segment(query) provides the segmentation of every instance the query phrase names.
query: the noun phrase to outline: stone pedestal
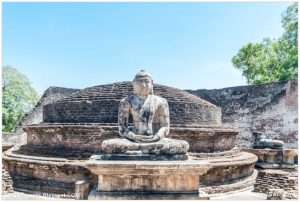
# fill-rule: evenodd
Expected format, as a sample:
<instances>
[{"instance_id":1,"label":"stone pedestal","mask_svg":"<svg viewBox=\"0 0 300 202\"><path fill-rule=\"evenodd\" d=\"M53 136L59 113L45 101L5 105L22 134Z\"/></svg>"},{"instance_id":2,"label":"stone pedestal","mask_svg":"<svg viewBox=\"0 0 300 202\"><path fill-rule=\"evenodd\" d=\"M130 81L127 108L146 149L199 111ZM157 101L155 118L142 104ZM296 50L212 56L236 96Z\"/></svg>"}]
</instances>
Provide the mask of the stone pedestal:
<instances>
[{"instance_id":1,"label":"stone pedestal","mask_svg":"<svg viewBox=\"0 0 300 202\"><path fill-rule=\"evenodd\" d=\"M196 160L174 161L127 161L105 160L96 160L95 155L87 164L88 168L95 174L98 175L98 187L90 193L89 199L101 200L110 199L123 199L127 200L134 199L201 199L202 194L199 194L199 176L205 174L210 168L208 161Z\"/></svg>"},{"instance_id":2,"label":"stone pedestal","mask_svg":"<svg viewBox=\"0 0 300 202\"><path fill-rule=\"evenodd\" d=\"M294 159L297 154L298 154L297 150L293 149L272 149L267 148L263 149L245 149L245 151L250 152L254 154L258 157L258 161L256 162L256 166L265 169L295 169L297 166Z\"/></svg>"}]
</instances>

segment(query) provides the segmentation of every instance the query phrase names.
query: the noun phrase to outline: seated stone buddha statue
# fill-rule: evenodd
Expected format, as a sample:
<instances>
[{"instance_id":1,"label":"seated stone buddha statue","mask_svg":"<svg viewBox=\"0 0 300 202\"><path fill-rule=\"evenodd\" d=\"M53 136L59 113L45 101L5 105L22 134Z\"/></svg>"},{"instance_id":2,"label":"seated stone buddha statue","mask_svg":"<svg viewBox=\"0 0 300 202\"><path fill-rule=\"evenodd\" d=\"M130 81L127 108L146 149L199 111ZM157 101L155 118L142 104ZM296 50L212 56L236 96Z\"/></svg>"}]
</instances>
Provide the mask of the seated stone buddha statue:
<instances>
[{"instance_id":1,"label":"seated stone buddha statue","mask_svg":"<svg viewBox=\"0 0 300 202\"><path fill-rule=\"evenodd\" d=\"M121 138L107 140L102 142L102 149L105 154L130 154L139 152L143 154L165 154L169 155L184 154L189 150L189 144L185 141L166 138L169 134L170 126L169 109L167 100L153 94L153 79L148 73L143 70L141 70L135 77L133 81L134 94L126 97L120 101L118 117L119 131ZM133 121L131 129L129 126L130 115Z\"/></svg>"}]
</instances>

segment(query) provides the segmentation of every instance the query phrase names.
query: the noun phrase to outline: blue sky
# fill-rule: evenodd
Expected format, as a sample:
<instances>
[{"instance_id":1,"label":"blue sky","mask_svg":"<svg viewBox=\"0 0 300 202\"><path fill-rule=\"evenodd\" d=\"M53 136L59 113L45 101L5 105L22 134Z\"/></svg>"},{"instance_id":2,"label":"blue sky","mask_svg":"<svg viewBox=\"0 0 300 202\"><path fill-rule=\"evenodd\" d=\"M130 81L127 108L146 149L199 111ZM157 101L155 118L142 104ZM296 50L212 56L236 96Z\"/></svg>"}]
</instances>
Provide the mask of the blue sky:
<instances>
[{"instance_id":1,"label":"blue sky","mask_svg":"<svg viewBox=\"0 0 300 202\"><path fill-rule=\"evenodd\" d=\"M265 37L277 38L282 34L281 13L292 3L276 2L263 2L234 3L230 2L214 3L85 3L18 3L8 2L2 4L2 15L3 65L11 65L28 77L37 91L41 94L50 86L56 86L74 88L82 88L115 82L132 80L135 74L141 69L147 70L154 78L153 82L183 89L208 89L228 87L246 84L240 72L232 66L231 59L242 46L250 42L259 42Z\"/></svg>"}]
</instances>

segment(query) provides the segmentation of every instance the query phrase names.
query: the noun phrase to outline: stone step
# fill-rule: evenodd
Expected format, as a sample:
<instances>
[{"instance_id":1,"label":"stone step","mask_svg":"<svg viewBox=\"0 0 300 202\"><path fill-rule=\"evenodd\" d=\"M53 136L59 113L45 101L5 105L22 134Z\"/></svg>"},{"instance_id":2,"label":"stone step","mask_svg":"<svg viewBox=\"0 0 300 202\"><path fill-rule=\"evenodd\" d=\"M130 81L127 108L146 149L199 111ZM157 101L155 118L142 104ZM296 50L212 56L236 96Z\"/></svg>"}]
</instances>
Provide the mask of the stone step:
<instances>
[{"instance_id":1,"label":"stone step","mask_svg":"<svg viewBox=\"0 0 300 202\"><path fill-rule=\"evenodd\" d=\"M28 190L46 192L52 193L63 194L74 193L75 185L74 183L67 183L52 181L48 181L30 178L23 176L14 176L13 179L14 183L14 187L16 188Z\"/></svg>"}]
</instances>

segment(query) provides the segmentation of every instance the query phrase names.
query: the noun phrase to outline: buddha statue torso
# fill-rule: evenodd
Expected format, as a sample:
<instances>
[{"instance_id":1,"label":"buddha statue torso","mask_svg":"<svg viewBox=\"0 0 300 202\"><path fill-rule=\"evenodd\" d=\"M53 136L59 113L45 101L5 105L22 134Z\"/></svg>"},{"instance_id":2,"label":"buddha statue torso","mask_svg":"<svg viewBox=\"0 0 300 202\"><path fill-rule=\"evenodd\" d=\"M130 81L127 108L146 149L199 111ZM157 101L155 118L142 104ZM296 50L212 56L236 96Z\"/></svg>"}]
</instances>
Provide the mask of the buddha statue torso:
<instances>
[{"instance_id":1,"label":"buddha statue torso","mask_svg":"<svg viewBox=\"0 0 300 202\"><path fill-rule=\"evenodd\" d=\"M167 101L164 99L154 95L149 95L145 98L141 98L136 95L131 95L121 100L120 104L119 113L119 117L120 135L130 140L135 141L135 139L131 136L137 135L146 136L154 138L157 134L159 139L162 139L168 135L169 131L169 111ZM129 117L131 115L133 120L133 124L132 131L129 131L128 125Z\"/></svg>"}]
</instances>

